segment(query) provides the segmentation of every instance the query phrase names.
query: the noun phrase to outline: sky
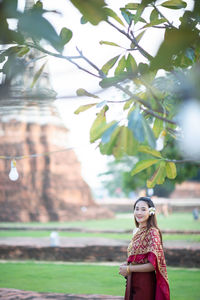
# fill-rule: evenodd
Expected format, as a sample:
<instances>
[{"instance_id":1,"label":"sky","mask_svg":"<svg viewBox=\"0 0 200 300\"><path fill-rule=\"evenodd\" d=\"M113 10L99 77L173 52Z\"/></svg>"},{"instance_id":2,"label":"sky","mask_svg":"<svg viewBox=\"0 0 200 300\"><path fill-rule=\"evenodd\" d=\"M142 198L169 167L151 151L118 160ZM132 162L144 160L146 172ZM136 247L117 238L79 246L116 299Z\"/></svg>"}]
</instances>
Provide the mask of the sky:
<instances>
[{"instance_id":1,"label":"sky","mask_svg":"<svg viewBox=\"0 0 200 300\"><path fill-rule=\"evenodd\" d=\"M48 66L51 77L51 82L54 89L57 93L58 98L67 96L67 98L63 98L56 101L56 106L65 125L70 131L70 146L74 147L76 153L78 158L81 163L83 176L87 183L93 188L99 188L101 185L101 180L98 176L98 174L106 171L106 163L111 158L101 155L95 145L90 144L89 139L89 130L96 116L96 107L75 116L74 112L79 106L91 102L91 99L80 97L75 97L77 88L83 88L93 93L99 91L98 79L79 70L69 62L56 58L48 57ZM93 26L88 23L82 26L80 23L81 14L71 3L70 1L62 0L53 1L43 0L44 8L61 11L63 15L57 14L46 14L46 18L50 20L53 25L59 34L62 27L67 27L73 31L73 39L67 44L63 53L65 55L77 55L76 46L83 52L83 54L101 68L106 61L124 51L121 48L98 44L101 40L114 42L129 47L129 43L126 38L104 22L101 22L98 26ZM149 29L141 41L141 45L151 54L154 56L163 38L163 30ZM104 100L108 99L112 100L121 98L121 96L114 88L98 95ZM121 0L116 1L108 0L106 1L113 8L118 10L120 17L119 7L124 5L125 1ZM113 104L112 111L112 117L119 118L120 110L119 106ZM145 62L145 59L139 55L134 56L137 61ZM171 20L175 17L171 14L166 16ZM175 11L176 16L182 12Z\"/></svg>"}]
</instances>

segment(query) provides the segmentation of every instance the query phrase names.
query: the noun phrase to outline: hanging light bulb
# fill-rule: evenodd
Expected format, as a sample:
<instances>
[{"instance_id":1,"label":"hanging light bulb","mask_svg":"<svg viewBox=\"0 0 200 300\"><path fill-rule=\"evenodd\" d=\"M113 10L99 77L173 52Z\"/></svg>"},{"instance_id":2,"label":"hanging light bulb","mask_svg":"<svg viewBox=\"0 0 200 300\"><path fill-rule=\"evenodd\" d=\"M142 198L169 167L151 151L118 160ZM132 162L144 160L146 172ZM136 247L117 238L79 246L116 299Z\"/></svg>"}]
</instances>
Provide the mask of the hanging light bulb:
<instances>
[{"instance_id":1,"label":"hanging light bulb","mask_svg":"<svg viewBox=\"0 0 200 300\"><path fill-rule=\"evenodd\" d=\"M9 175L10 180L15 181L19 178L19 175L16 168L16 160L13 159L11 162L11 169Z\"/></svg>"},{"instance_id":2,"label":"hanging light bulb","mask_svg":"<svg viewBox=\"0 0 200 300\"><path fill-rule=\"evenodd\" d=\"M166 134L166 130L163 130L160 134L157 140L156 141L156 149L157 151L161 151L164 147L164 141Z\"/></svg>"}]
</instances>

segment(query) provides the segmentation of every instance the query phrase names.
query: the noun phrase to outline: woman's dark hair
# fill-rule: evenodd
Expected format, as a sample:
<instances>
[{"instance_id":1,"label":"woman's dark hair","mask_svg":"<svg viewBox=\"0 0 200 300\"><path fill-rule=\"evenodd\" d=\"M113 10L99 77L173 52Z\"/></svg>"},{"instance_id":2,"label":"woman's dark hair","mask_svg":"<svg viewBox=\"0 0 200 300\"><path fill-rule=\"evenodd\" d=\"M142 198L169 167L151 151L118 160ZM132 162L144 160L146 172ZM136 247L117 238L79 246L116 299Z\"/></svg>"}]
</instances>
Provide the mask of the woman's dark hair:
<instances>
[{"instance_id":1,"label":"woman's dark hair","mask_svg":"<svg viewBox=\"0 0 200 300\"><path fill-rule=\"evenodd\" d=\"M158 228L157 221L155 213L154 215L150 215L147 221L147 229L151 229L149 228L154 227L158 229L160 235L161 241L162 244L162 235L160 229ZM141 201L142 201L146 202L149 208L152 207L156 208L155 207L155 206L152 200L150 199L152 198L146 197L140 197L139 200L138 198L134 204L134 207L133 207L135 211L136 204ZM139 223L137 221L135 217L134 216L136 227L139 227Z\"/></svg>"}]
</instances>

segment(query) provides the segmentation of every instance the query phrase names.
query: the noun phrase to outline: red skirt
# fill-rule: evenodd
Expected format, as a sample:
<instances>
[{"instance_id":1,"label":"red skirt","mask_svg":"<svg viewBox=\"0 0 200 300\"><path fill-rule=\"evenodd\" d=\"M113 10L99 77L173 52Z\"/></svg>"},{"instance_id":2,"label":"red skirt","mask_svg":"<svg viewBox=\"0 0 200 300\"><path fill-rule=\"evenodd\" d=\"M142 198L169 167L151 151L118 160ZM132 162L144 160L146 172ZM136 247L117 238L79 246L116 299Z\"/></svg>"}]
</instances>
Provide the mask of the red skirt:
<instances>
[{"instance_id":1,"label":"red skirt","mask_svg":"<svg viewBox=\"0 0 200 300\"><path fill-rule=\"evenodd\" d=\"M126 286L126 290L124 300L155 300L156 284L156 278L155 271L151 272L136 272L130 273L132 274L128 276Z\"/></svg>"}]
</instances>

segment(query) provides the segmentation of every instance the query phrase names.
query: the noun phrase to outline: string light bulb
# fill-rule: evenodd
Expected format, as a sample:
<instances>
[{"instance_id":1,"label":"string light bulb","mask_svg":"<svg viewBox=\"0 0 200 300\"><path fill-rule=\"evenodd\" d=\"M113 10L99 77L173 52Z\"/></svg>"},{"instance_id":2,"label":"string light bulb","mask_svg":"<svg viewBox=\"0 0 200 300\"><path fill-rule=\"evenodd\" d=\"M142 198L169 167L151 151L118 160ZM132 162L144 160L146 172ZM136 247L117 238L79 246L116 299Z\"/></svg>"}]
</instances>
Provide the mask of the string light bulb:
<instances>
[{"instance_id":1,"label":"string light bulb","mask_svg":"<svg viewBox=\"0 0 200 300\"><path fill-rule=\"evenodd\" d=\"M156 142L156 149L157 151L161 151L164 147L164 141L166 134L166 130L163 130L160 134Z\"/></svg>"},{"instance_id":2,"label":"string light bulb","mask_svg":"<svg viewBox=\"0 0 200 300\"><path fill-rule=\"evenodd\" d=\"M10 180L15 181L19 178L19 175L16 168L16 160L13 159L11 162L11 169L9 175Z\"/></svg>"}]
</instances>

